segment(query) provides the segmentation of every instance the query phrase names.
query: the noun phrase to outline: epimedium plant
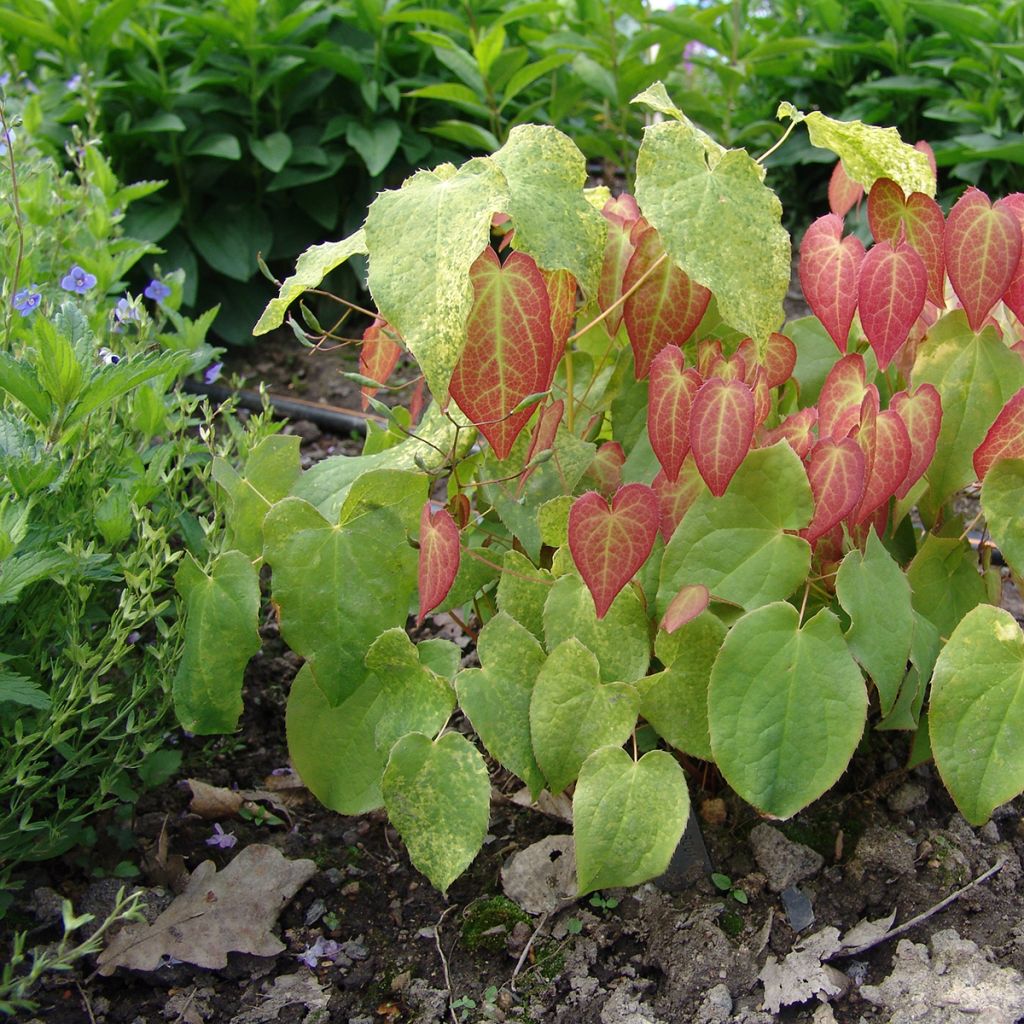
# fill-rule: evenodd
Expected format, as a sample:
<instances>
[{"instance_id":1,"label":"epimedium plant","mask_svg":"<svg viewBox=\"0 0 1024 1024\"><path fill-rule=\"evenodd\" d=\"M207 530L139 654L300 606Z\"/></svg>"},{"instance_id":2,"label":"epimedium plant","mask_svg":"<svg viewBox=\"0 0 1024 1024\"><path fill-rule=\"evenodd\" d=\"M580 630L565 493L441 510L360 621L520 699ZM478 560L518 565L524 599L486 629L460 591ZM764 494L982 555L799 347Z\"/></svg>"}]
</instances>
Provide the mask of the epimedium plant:
<instances>
[{"instance_id":1,"label":"epimedium plant","mask_svg":"<svg viewBox=\"0 0 1024 1024\"><path fill-rule=\"evenodd\" d=\"M1021 629L999 605L999 577L985 545L976 553L952 499L977 479L988 530L1018 573L1024 561L1018 510L1024 486L1024 382L1019 301L1022 233L1019 196L993 203L973 189L944 217L927 155L886 130L780 106L779 115L842 158L847 175L866 189L875 242L867 251L832 213L813 224L801 246L801 279L814 315L783 326L782 302L790 277L790 242L760 159L722 147L688 120L659 82L635 99L661 118L646 129L637 160L635 197L586 188L583 156L570 139L552 127L520 126L494 155L420 172L378 197L352 237L308 249L255 328L260 334L281 324L292 302L356 252L368 255L368 286L380 315L363 340L360 379L371 403L404 349L416 360L433 400L417 422L378 403L390 426L371 430L361 456L332 458L301 473L294 438L268 438L240 470L214 465L229 529L209 571L189 562L178 573L189 607L189 657L174 681L178 718L196 733L234 729L241 707L240 671L255 647L260 568L267 565L283 638L305 661L289 692L286 725L293 765L321 802L347 815L384 807L419 869L444 891L475 857L487 831L490 790L486 754L537 794L571 790L579 893L638 883L662 873L683 830L690 800L677 753L714 762L734 791L768 817L788 818L825 793L847 768L867 726L913 732L913 758L930 757L964 816L976 824L1023 789ZM404 626L411 607L420 622L435 609L471 618L480 666L462 667L459 648L440 638L414 643ZM641 721L662 741L639 757ZM450 727L457 710L473 732Z\"/></svg>"}]
</instances>

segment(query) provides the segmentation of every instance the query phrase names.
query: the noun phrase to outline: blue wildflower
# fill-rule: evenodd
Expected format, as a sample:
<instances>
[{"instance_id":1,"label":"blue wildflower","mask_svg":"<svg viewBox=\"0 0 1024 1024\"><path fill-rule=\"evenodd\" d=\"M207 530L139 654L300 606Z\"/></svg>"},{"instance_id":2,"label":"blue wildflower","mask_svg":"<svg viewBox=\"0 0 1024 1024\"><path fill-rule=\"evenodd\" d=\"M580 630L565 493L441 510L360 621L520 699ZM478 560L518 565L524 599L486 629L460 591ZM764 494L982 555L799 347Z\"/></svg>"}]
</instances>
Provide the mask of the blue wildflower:
<instances>
[{"instance_id":1,"label":"blue wildflower","mask_svg":"<svg viewBox=\"0 0 1024 1024\"><path fill-rule=\"evenodd\" d=\"M143 292L144 296L158 303L162 302L166 298L171 295L171 288L166 285L157 279L152 279Z\"/></svg>"},{"instance_id":2,"label":"blue wildflower","mask_svg":"<svg viewBox=\"0 0 1024 1024\"><path fill-rule=\"evenodd\" d=\"M223 362L214 362L204 372L203 381L208 385L212 384L220 378L223 367Z\"/></svg>"},{"instance_id":3,"label":"blue wildflower","mask_svg":"<svg viewBox=\"0 0 1024 1024\"><path fill-rule=\"evenodd\" d=\"M96 285L97 281L96 276L86 271L80 266L75 263L60 282L62 289L79 294L84 294Z\"/></svg>"},{"instance_id":4,"label":"blue wildflower","mask_svg":"<svg viewBox=\"0 0 1024 1024\"><path fill-rule=\"evenodd\" d=\"M27 288L23 289L16 293L13 300L13 307L24 317L29 316L39 305L41 301L41 295L38 290L38 286L34 284Z\"/></svg>"},{"instance_id":5,"label":"blue wildflower","mask_svg":"<svg viewBox=\"0 0 1024 1024\"><path fill-rule=\"evenodd\" d=\"M10 127L0 130L0 153L5 153L10 145L12 151L16 136L14 129Z\"/></svg>"},{"instance_id":6,"label":"blue wildflower","mask_svg":"<svg viewBox=\"0 0 1024 1024\"><path fill-rule=\"evenodd\" d=\"M324 939L321 935L316 942L301 953L296 955L298 959L312 969L316 968L320 959L327 959L333 962L338 956L340 952L340 945L334 940Z\"/></svg>"},{"instance_id":7,"label":"blue wildflower","mask_svg":"<svg viewBox=\"0 0 1024 1024\"><path fill-rule=\"evenodd\" d=\"M77 91L82 85L82 74L74 74L65 84L66 90L70 92Z\"/></svg>"},{"instance_id":8,"label":"blue wildflower","mask_svg":"<svg viewBox=\"0 0 1024 1024\"><path fill-rule=\"evenodd\" d=\"M207 845L216 846L223 849L230 849L236 845L237 839L233 833L226 833L219 822L214 825L213 835L205 840Z\"/></svg>"},{"instance_id":9,"label":"blue wildflower","mask_svg":"<svg viewBox=\"0 0 1024 1024\"><path fill-rule=\"evenodd\" d=\"M119 363L121 359L119 355L107 348L104 347L99 349L98 356L105 365L115 365Z\"/></svg>"},{"instance_id":10,"label":"blue wildflower","mask_svg":"<svg viewBox=\"0 0 1024 1024\"><path fill-rule=\"evenodd\" d=\"M140 319L140 314L137 306L133 301L126 297L119 299L113 312L114 322L112 329L113 333L120 333L124 330L126 325L131 322L139 323Z\"/></svg>"}]
</instances>

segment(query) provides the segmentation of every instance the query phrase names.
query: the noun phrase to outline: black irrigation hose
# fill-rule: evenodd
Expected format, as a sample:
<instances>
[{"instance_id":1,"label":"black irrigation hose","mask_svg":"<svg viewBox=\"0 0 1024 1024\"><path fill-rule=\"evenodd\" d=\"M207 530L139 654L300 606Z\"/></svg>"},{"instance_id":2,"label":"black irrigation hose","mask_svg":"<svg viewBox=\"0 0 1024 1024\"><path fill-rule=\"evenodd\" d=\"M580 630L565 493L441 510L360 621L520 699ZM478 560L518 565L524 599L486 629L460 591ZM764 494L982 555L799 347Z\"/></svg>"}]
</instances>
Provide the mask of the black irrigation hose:
<instances>
[{"instance_id":1,"label":"black irrigation hose","mask_svg":"<svg viewBox=\"0 0 1024 1024\"><path fill-rule=\"evenodd\" d=\"M371 420L381 425L386 424L382 418L358 411L267 393L266 398L275 416L285 419L306 419L331 432L344 436L351 434L366 435L367 421ZM256 412L262 411L265 397L255 390L236 390L217 384L208 384L188 378L184 383L185 390L193 394L206 396L215 401L234 400L239 407Z\"/></svg>"}]
</instances>

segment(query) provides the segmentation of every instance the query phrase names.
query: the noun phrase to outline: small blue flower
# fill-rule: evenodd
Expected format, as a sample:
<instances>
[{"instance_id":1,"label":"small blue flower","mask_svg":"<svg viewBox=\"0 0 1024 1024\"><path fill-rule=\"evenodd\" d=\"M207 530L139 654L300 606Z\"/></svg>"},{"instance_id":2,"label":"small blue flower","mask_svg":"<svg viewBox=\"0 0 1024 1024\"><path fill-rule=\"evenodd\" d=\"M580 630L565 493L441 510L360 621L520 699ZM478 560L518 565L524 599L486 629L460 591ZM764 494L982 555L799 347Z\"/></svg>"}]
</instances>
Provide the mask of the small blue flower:
<instances>
[{"instance_id":1,"label":"small blue flower","mask_svg":"<svg viewBox=\"0 0 1024 1024\"><path fill-rule=\"evenodd\" d=\"M321 935L316 942L301 953L296 955L298 959L312 969L316 968L321 958L334 962L340 952L340 945L334 940L324 939Z\"/></svg>"},{"instance_id":2,"label":"small blue flower","mask_svg":"<svg viewBox=\"0 0 1024 1024\"><path fill-rule=\"evenodd\" d=\"M9 145L13 149L13 145L16 139L16 135L14 129L9 127L5 129L0 129L0 153L7 152Z\"/></svg>"},{"instance_id":3,"label":"small blue flower","mask_svg":"<svg viewBox=\"0 0 1024 1024\"><path fill-rule=\"evenodd\" d=\"M38 285L33 284L28 288L23 289L15 294L12 305L20 313L22 317L27 317L38 307L41 301L41 295L38 290Z\"/></svg>"},{"instance_id":4,"label":"small blue flower","mask_svg":"<svg viewBox=\"0 0 1024 1024\"><path fill-rule=\"evenodd\" d=\"M101 361L106 365L117 365L121 360L120 356L107 348L104 347L99 349L98 355Z\"/></svg>"},{"instance_id":5,"label":"small blue flower","mask_svg":"<svg viewBox=\"0 0 1024 1024\"><path fill-rule=\"evenodd\" d=\"M61 286L64 290L78 294L84 294L96 285L97 280L96 276L86 271L80 266L75 263L61 281Z\"/></svg>"},{"instance_id":6,"label":"small blue flower","mask_svg":"<svg viewBox=\"0 0 1024 1024\"><path fill-rule=\"evenodd\" d=\"M157 279L152 279L143 292L144 296L158 303L162 302L166 298L171 295L171 288L166 285Z\"/></svg>"},{"instance_id":7,"label":"small blue flower","mask_svg":"<svg viewBox=\"0 0 1024 1024\"><path fill-rule=\"evenodd\" d=\"M126 297L122 297L117 303L113 312L114 322L112 329L113 333L121 333L129 322L139 323L140 319L140 312L135 302Z\"/></svg>"},{"instance_id":8,"label":"small blue flower","mask_svg":"<svg viewBox=\"0 0 1024 1024\"><path fill-rule=\"evenodd\" d=\"M223 367L223 362L215 362L208 367L204 372L204 382L208 385L212 384L220 378Z\"/></svg>"},{"instance_id":9,"label":"small blue flower","mask_svg":"<svg viewBox=\"0 0 1024 1024\"><path fill-rule=\"evenodd\" d=\"M214 825L213 835L205 840L207 845L216 846L223 849L230 849L236 845L237 839L233 833L226 833L219 822Z\"/></svg>"},{"instance_id":10,"label":"small blue flower","mask_svg":"<svg viewBox=\"0 0 1024 1024\"><path fill-rule=\"evenodd\" d=\"M82 85L82 74L74 74L65 84L66 90L70 92L77 91Z\"/></svg>"}]
</instances>

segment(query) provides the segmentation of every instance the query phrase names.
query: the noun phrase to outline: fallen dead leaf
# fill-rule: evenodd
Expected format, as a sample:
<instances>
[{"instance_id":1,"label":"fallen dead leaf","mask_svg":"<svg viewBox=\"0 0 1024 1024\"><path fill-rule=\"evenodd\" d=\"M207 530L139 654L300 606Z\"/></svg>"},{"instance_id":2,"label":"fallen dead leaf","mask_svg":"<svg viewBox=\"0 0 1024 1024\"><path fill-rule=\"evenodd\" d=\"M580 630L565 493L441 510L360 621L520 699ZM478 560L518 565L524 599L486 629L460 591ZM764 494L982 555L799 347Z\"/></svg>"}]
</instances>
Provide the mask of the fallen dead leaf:
<instances>
[{"instance_id":1,"label":"fallen dead leaf","mask_svg":"<svg viewBox=\"0 0 1024 1024\"><path fill-rule=\"evenodd\" d=\"M281 813L291 822L290 808L305 798L293 789L282 792L273 792L266 790L235 790L212 786L199 780L189 779L187 781L194 795L189 807L190 811L207 820L221 820L238 815L241 808L247 804L265 803Z\"/></svg>"},{"instance_id":2,"label":"fallen dead leaf","mask_svg":"<svg viewBox=\"0 0 1024 1024\"><path fill-rule=\"evenodd\" d=\"M213 861L205 861L194 871L185 891L150 925L131 925L116 933L98 959L98 973L108 977L118 967L151 972L168 958L211 969L226 967L228 951L264 956L276 956L286 947L270 930L284 906L317 870L312 860L289 860L271 846L255 844L242 849L225 869L218 873Z\"/></svg>"},{"instance_id":3,"label":"fallen dead leaf","mask_svg":"<svg viewBox=\"0 0 1024 1024\"><path fill-rule=\"evenodd\" d=\"M552 913L577 901L577 894L575 853L572 835L553 835L545 838L514 854L501 869L502 886L506 896L530 914Z\"/></svg>"},{"instance_id":4,"label":"fallen dead leaf","mask_svg":"<svg viewBox=\"0 0 1024 1024\"><path fill-rule=\"evenodd\" d=\"M563 792L554 797L546 790L541 791L535 802L526 786L511 795L510 800L516 805L532 809L561 821L572 823L572 799Z\"/></svg>"}]
</instances>

